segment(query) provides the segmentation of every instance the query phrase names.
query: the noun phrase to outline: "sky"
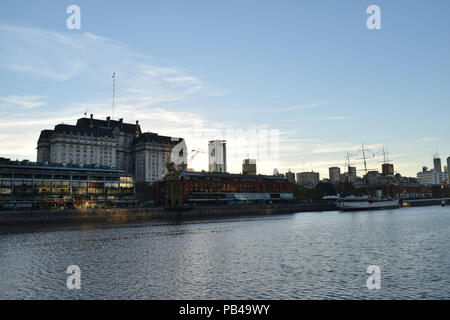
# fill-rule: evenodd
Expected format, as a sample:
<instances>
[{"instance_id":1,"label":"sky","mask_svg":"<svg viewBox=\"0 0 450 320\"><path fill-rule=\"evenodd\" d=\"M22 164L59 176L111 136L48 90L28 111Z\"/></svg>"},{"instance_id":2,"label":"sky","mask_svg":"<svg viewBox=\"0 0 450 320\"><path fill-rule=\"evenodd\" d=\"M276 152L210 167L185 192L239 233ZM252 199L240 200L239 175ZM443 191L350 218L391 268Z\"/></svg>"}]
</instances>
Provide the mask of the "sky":
<instances>
[{"instance_id":1,"label":"sky","mask_svg":"<svg viewBox=\"0 0 450 320\"><path fill-rule=\"evenodd\" d=\"M362 169L361 155L355 154L362 142L375 153L369 161L369 169L380 169L382 161L381 148L386 148L397 173L413 177L424 165L432 167L433 154L437 151L443 160L450 156L450 36L450 1L318 0L273 1L263 0L228 1L166 0L162 1L2 0L0 4L0 156L36 161L36 145L40 131L62 123L73 124L86 113L98 118L111 117L133 123L138 119L142 130L185 139L189 150L207 151L207 140L227 139L227 164L229 172L240 173L243 158L257 158L258 173L272 174L274 167L283 172L319 171L322 178L328 178L328 167L338 166L344 169L346 152L350 152L350 163ZM370 15L366 11L370 5L378 5L381 13L381 29L368 30L366 23ZM68 29L66 22L70 15L66 10L71 4L80 7L80 29ZM196 170L207 169L207 153L199 152L188 165ZM114 112L112 106L112 72L117 73Z\"/></svg>"}]
</instances>

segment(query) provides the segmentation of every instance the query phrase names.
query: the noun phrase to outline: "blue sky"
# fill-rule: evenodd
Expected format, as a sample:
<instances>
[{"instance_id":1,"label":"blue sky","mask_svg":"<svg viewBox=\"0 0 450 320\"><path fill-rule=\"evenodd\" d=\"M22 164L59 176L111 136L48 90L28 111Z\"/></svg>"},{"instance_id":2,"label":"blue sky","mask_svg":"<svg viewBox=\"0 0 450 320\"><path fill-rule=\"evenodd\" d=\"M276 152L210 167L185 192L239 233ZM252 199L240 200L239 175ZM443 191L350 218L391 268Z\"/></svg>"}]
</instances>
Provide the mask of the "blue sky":
<instances>
[{"instance_id":1,"label":"blue sky","mask_svg":"<svg viewBox=\"0 0 450 320\"><path fill-rule=\"evenodd\" d=\"M450 1L365 1L361 0L319 1L18 1L1 0L0 6L0 156L35 160L35 149L39 131L61 123L74 123L86 110L99 118L111 115L111 73L118 72L115 118L123 117L127 121L139 120L144 130L185 138L189 148L207 150L207 139L224 138L228 140L230 171L239 172L243 154L258 158L261 173L272 173L274 165L283 173L289 169L296 172L313 169L326 178L328 166L344 166L346 151L354 151L362 141L375 151L386 146L399 173L413 176L424 165L432 166L432 155L437 149L442 158L450 157L450 39ZM279 133L279 163L268 162L253 153L250 140L238 136L272 129ZM67 8L72 3L81 8L81 30L66 29ZM367 30L367 6L377 4L381 10L381 30ZM199 154L191 165L196 169L207 168L206 154ZM381 166L379 157L369 164L375 168Z\"/></svg>"}]
</instances>

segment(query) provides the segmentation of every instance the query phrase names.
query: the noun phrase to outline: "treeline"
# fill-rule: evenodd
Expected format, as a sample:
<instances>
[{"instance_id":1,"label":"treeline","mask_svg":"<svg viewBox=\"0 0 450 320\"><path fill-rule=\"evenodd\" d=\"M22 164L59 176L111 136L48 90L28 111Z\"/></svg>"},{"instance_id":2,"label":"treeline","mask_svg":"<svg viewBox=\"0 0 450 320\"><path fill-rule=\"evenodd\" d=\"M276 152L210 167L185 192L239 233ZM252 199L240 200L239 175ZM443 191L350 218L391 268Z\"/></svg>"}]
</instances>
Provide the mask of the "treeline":
<instances>
[{"instance_id":1,"label":"treeline","mask_svg":"<svg viewBox=\"0 0 450 320\"><path fill-rule=\"evenodd\" d=\"M364 192L364 190L354 188L352 182L342 182L336 185L328 182L320 182L313 188L309 188L294 184L294 198L301 200L319 200L326 196L331 196L339 194L342 196L357 195L362 195Z\"/></svg>"}]
</instances>

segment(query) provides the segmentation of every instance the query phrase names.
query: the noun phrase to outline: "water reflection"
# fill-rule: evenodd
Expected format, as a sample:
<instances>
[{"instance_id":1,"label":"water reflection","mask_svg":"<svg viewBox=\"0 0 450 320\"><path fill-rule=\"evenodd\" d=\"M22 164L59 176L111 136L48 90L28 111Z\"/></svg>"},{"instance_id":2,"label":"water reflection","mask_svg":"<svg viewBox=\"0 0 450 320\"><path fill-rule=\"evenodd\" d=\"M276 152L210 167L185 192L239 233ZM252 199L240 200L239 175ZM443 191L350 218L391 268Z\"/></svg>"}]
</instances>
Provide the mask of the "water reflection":
<instances>
[{"instance_id":1,"label":"water reflection","mask_svg":"<svg viewBox=\"0 0 450 320\"><path fill-rule=\"evenodd\" d=\"M388 211L346 213L333 212L303 213L292 215L211 220L200 219L181 222L159 221L110 224L98 223L66 225L11 227L0 227L0 298L7 299L271 299L448 299L450 283L450 259L447 244L449 240L450 209L437 207L411 208ZM66 288L66 267L73 264L80 266L82 273L82 289L73 291ZM380 290L370 291L366 288L367 266L375 264L381 267L382 283Z\"/></svg>"}]
</instances>

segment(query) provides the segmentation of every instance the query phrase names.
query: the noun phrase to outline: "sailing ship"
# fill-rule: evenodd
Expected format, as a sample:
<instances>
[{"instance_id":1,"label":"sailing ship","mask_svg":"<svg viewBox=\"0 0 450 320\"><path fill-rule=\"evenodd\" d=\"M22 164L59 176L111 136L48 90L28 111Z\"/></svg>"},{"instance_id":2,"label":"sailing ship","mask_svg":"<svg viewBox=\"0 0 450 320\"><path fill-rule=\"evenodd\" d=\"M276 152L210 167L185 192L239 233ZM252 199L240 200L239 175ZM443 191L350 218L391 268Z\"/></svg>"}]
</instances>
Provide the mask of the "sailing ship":
<instances>
[{"instance_id":1,"label":"sailing ship","mask_svg":"<svg viewBox=\"0 0 450 320\"><path fill-rule=\"evenodd\" d=\"M366 180L365 182L366 184L367 196L355 196L353 195L341 198L336 202L336 207L343 211L375 210L388 209L392 209L399 208L400 204L398 199L390 198L388 188L388 178L386 174L386 183L387 197L374 197L369 195L368 182L367 168L366 157L366 151L371 151L364 147L364 144L362 144L360 151L362 151L364 163L364 168ZM349 155L347 152L348 169L350 166ZM383 151L385 163L387 163L386 157L386 153ZM349 170L349 176L350 174L350 169Z\"/></svg>"}]
</instances>

